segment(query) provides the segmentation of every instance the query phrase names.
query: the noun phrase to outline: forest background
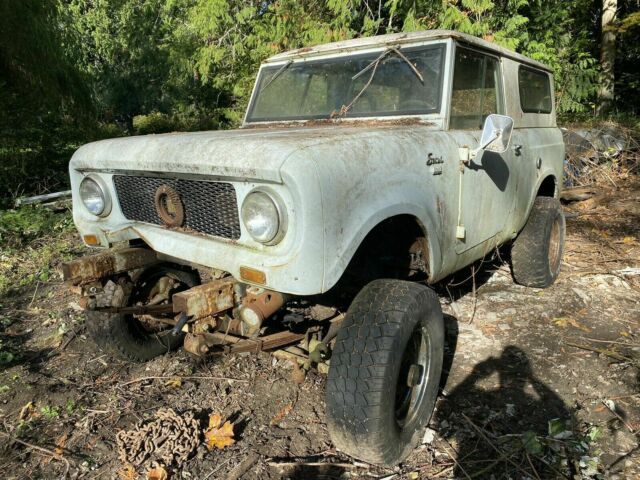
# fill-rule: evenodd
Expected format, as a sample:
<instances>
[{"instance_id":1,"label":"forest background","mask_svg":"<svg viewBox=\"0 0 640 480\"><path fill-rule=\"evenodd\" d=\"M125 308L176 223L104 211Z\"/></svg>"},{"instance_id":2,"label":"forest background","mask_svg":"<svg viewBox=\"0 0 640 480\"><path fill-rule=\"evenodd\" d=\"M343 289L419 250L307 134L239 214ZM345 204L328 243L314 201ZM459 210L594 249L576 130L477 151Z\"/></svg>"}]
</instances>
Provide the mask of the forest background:
<instances>
[{"instance_id":1,"label":"forest background","mask_svg":"<svg viewBox=\"0 0 640 480\"><path fill-rule=\"evenodd\" d=\"M435 28L451 29L474 35L515 50L549 65L555 73L558 114L563 124L611 119L634 128L640 125L640 0L271 0L0 0L0 208L9 206L15 197L65 189L68 161L76 147L95 139L138 134L232 128L240 123L260 61L283 50L356 37Z\"/></svg>"}]
</instances>

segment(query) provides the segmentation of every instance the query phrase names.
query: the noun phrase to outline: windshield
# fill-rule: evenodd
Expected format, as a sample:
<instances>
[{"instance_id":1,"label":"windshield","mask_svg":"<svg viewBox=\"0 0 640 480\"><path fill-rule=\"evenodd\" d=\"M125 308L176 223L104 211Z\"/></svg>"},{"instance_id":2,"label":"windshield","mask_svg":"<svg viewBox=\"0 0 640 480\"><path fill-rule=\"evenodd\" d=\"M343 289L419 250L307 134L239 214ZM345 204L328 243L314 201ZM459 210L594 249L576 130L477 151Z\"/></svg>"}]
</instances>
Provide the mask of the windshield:
<instances>
[{"instance_id":1,"label":"windshield","mask_svg":"<svg viewBox=\"0 0 640 480\"><path fill-rule=\"evenodd\" d=\"M340 117L357 117L430 114L438 112L440 108L444 60L444 44L407 48L401 50L389 49L388 53L376 52L337 58L301 61L262 68L247 118L248 122L318 119Z\"/></svg>"}]
</instances>

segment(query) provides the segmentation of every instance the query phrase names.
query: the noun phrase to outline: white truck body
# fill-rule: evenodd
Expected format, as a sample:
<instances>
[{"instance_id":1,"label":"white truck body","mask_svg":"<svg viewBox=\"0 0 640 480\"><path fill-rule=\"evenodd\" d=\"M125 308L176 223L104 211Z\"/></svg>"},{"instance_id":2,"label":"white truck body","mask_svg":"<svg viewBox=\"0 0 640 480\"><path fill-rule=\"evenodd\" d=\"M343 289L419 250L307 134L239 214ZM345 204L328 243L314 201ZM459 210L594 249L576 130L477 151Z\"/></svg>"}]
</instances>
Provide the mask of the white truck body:
<instances>
[{"instance_id":1,"label":"white truck body","mask_svg":"<svg viewBox=\"0 0 640 480\"><path fill-rule=\"evenodd\" d=\"M266 71L369 54L374 58L388 50L437 46L442 49L442 67L438 106L431 113L370 116L344 115L332 118L292 120L252 120L250 112L262 90L256 86L242 127L236 130L139 136L100 141L80 147L70 162L74 220L82 236L94 235L102 248L122 241L142 239L151 249L175 261L223 270L244 283L253 283L241 275L241 266L264 273L263 288L295 295L312 295L328 291L341 277L359 246L375 227L393 217L410 216L423 231L428 247L424 264L430 282L437 281L480 258L499 245L514 238L524 226L536 195L557 196L561 184L564 153L562 135L556 124L552 76L546 66L479 39L450 31L428 31L345 41L276 55L262 64L256 85L260 85ZM462 166L460 148L478 146L482 127L460 128L451 123L457 107L453 99L456 55L462 50L491 58L496 66L496 112L513 118L514 126L509 148L503 153L481 152L469 166ZM273 245L253 240L241 218L241 207L246 196L257 188L280 198L286 218L282 238ZM140 205L141 191L167 182L181 195L188 217L183 227L166 226ZM548 79L551 108L534 112L522 110L520 68ZM81 180L88 175L98 180L110 198L110 212L100 217L89 213L78 193ZM213 193L220 191L225 213L223 235L210 223L221 221L209 202ZM189 204L191 194L202 186L197 206ZM194 214L206 228L189 226ZM118 187L129 191L126 203Z\"/></svg>"}]
</instances>

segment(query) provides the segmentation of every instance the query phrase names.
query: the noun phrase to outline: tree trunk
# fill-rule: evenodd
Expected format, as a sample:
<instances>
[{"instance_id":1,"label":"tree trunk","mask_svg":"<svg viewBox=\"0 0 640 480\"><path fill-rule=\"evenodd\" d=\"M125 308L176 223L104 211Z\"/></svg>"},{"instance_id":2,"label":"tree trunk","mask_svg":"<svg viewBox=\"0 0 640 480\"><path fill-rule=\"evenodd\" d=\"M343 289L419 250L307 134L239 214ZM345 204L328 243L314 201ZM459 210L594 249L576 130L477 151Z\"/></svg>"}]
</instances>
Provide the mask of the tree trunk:
<instances>
[{"instance_id":1,"label":"tree trunk","mask_svg":"<svg viewBox=\"0 0 640 480\"><path fill-rule=\"evenodd\" d=\"M597 110L598 115L603 115L608 113L611 109L613 105L614 95L614 71L616 52L616 31L612 28L613 24L616 19L617 9L617 0L603 0L603 5L601 21L602 32L601 33L601 40L600 61L602 72L602 78L598 96L599 103Z\"/></svg>"}]
</instances>

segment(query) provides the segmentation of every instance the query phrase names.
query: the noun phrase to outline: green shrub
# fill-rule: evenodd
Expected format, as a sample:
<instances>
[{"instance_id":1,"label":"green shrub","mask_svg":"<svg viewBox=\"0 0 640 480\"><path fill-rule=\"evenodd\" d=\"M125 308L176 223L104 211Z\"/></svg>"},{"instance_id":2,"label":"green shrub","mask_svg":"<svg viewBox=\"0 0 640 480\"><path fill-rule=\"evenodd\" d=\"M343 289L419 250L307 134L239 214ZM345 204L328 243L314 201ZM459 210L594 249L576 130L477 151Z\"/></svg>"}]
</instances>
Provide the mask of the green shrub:
<instances>
[{"instance_id":1,"label":"green shrub","mask_svg":"<svg viewBox=\"0 0 640 480\"><path fill-rule=\"evenodd\" d=\"M157 112L146 115L139 115L134 117L133 124L135 133L141 135L159 133L167 133L176 130L174 122L168 115Z\"/></svg>"},{"instance_id":2,"label":"green shrub","mask_svg":"<svg viewBox=\"0 0 640 480\"><path fill-rule=\"evenodd\" d=\"M8 210L4 211L0 210L0 244L4 247L18 247L28 242L49 234L67 231L72 228L72 223L70 215L66 214L59 214L38 206L25 206L16 210Z\"/></svg>"},{"instance_id":3,"label":"green shrub","mask_svg":"<svg viewBox=\"0 0 640 480\"><path fill-rule=\"evenodd\" d=\"M112 138L121 137L125 135L125 131L120 126L115 123L104 123L99 125L97 135L98 139L107 139Z\"/></svg>"}]
</instances>

